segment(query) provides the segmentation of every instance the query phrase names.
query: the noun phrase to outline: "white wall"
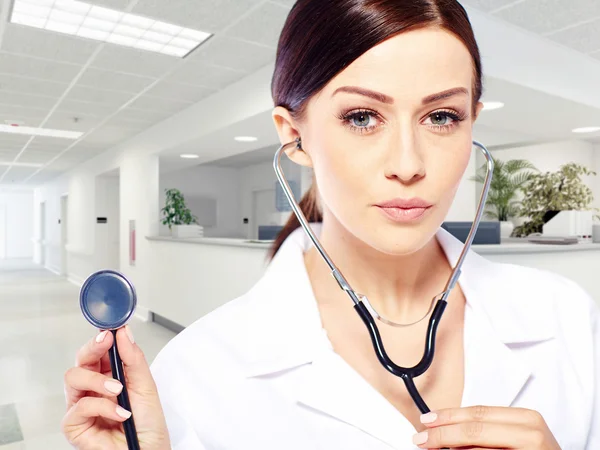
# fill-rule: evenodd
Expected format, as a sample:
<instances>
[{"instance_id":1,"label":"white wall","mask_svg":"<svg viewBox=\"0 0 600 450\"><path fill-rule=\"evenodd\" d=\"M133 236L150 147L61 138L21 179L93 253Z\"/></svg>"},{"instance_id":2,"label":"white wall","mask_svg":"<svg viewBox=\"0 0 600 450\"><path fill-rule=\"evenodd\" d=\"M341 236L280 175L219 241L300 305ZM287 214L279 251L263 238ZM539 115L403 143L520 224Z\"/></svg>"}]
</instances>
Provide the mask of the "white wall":
<instances>
[{"instance_id":1,"label":"white wall","mask_svg":"<svg viewBox=\"0 0 600 450\"><path fill-rule=\"evenodd\" d=\"M33 202L33 192L9 192L0 192L0 206L4 211L5 222L0 229L4 229L4 236L0 235L0 247L3 248L6 258L33 258L33 229L34 225Z\"/></svg>"},{"instance_id":2,"label":"white wall","mask_svg":"<svg viewBox=\"0 0 600 450\"><path fill-rule=\"evenodd\" d=\"M188 202L188 206L193 204L193 199L200 197L214 199L217 204L217 217L216 226L204 227L204 235L208 237L242 237L239 214L239 172L236 168L220 167L208 165L200 165L186 169L167 173L160 175L160 186L159 209L156 216L162 221L162 215L159 210L165 205L165 189L176 188L181 191ZM160 223L159 228L160 235L166 235L170 233L168 227ZM197 215L194 210L190 208Z\"/></svg>"}]
</instances>

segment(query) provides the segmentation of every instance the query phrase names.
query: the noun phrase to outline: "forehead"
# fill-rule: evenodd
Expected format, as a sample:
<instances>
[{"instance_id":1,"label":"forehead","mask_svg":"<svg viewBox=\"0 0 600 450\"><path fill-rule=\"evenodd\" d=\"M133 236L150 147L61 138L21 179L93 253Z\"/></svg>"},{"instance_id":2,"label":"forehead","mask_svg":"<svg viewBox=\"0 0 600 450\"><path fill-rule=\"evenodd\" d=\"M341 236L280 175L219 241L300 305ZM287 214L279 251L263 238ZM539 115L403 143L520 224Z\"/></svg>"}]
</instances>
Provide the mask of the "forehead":
<instances>
[{"instance_id":1,"label":"forehead","mask_svg":"<svg viewBox=\"0 0 600 450\"><path fill-rule=\"evenodd\" d=\"M331 93L341 86L353 85L382 92L401 101L420 101L424 96L451 88L462 86L472 92L473 74L473 61L467 47L453 34L438 28L424 28L398 34L370 49L330 81L323 89L323 93Z\"/></svg>"}]
</instances>

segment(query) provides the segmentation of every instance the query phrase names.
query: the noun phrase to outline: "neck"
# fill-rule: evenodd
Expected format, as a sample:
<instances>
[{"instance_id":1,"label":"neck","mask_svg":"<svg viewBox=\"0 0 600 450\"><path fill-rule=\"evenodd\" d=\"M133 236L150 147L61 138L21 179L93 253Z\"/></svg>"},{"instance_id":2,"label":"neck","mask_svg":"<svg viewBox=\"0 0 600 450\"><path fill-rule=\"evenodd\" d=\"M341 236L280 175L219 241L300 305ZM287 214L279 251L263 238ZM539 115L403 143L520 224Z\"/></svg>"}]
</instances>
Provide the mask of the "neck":
<instances>
[{"instance_id":1,"label":"neck","mask_svg":"<svg viewBox=\"0 0 600 450\"><path fill-rule=\"evenodd\" d=\"M426 312L433 298L443 290L451 268L440 245L434 237L422 248L409 255L393 255L385 254L369 246L351 234L334 219L324 221L320 237L321 243L333 261L356 292L366 295L373 306L383 317L402 323L408 323L420 319ZM337 283L330 275L330 270L315 248L311 247L305 256L305 263L314 288L321 302L335 302L348 301L347 295L339 289Z\"/></svg>"}]
</instances>

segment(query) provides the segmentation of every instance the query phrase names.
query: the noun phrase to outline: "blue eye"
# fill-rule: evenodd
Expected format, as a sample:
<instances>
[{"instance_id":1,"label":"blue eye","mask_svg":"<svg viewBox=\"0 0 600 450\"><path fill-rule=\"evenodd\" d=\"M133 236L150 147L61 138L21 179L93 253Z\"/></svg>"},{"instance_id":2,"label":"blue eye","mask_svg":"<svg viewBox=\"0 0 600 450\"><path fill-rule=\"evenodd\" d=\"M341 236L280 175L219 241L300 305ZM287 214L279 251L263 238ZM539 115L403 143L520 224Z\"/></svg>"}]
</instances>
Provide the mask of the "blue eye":
<instances>
[{"instance_id":1,"label":"blue eye","mask_svg":"<svg viewBox=\"0 0 600 450\"><path fill-rule=\"evenodd\" d=\"M354 125L358 127L368 127L370 123L371 119L371 117L368 113L364 112L359 112L354 114L353 114L351 118Z\"/></svg>"}]
</instances>

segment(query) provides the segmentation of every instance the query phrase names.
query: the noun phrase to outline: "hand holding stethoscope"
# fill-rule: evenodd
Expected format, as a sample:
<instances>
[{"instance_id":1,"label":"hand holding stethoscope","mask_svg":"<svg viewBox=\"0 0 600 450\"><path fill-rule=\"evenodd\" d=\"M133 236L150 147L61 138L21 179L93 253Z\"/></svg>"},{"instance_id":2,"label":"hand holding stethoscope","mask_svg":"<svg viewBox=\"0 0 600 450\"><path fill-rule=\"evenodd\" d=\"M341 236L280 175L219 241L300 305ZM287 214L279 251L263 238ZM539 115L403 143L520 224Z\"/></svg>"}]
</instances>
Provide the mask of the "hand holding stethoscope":
<instances>
[{"instance_id":1,"label":"hand holding stethoscope","mask_svg":"<svg viewBox=\"0 0 600 450\"><path fill-rule=\"evenodd\" d=\"M81 307L84 315L100 332L79 350L76 360L76 366L69 369L65 375L65 392L67 403L67 412L62 421L62 432L70 443L79 450L97 449L110 450L170 450L169 437L156 386L143 352L135 342L129 327L124 326L134 312L136 299L133 287L119 272L103 271L90 276L81 290Z\"/></svg>"}]
</instances>

